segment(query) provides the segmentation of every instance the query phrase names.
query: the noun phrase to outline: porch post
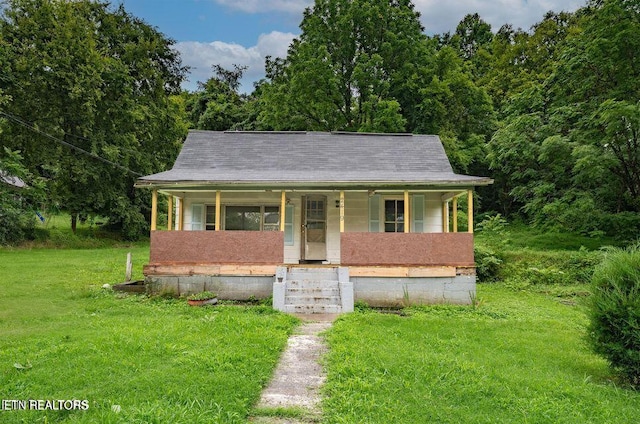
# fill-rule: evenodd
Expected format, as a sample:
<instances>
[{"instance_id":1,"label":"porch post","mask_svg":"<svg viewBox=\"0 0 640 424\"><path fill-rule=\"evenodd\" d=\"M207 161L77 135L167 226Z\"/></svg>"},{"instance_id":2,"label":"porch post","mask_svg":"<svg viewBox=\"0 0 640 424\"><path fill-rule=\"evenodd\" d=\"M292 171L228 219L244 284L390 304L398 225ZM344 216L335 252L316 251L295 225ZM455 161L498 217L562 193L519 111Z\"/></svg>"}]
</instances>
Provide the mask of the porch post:
<instances>
[{"instance_id":1,"label":"porch post","mask_svg":"<svg viewBox=\"0 0 640 424\"><path fill-rule=\"evenodd\" d=\"M457 201L457 197L454 197L452 201L452 210L453 216L452 215L453 226L453 232L456 233L458 232L457 214L458 212Z\"/></svg>"},{"instance_id":2,"label":"porch post","mask_svg":"<svg viewBox=\"0 0 640 424\"><path fill-rule=\"evenodd\" d=\"M221 198L221 193L218 189L218 191L216 191L215 206L216 219L215 220L215 231L220 231L220 227L221 215L220 217L221 210L221 206L220 202Z\"/></svg>"},{"instance_id":3,"label":"porch post","mask_svg":"<svg viewBox=\"0 0 640 424\"><path fill-rule=\"evenodd\" d=\"M157 209L158 193L157 189L153 189L152 194L152 200L151 221L151 231L155 231L156 230L157 222Z\"/></svg>"},{"instance_id":4,"label":"porch post","mask_svg":"<svg viewBox=\"0 0 640 424\"><path fill-rule=\"evenodd\" d=\"M176 218L178 226L178 230L181 231L183 230L184 212L184 198L182 198L178 197L176 205L177 209L177 216Z\"/></svg>"},{"instance_id":5,"label":"porch post","mask_svg":"<svg viewBox=\"0 0 640 424\"><path fill-rule=\"evenodd\" d=\"M340 233L344 233L345 231L345 193L344 191L340 191L339 203L340 223Z\"/></svg>"},{"instance_id":6,"label":"porch post","mask_svg":"<svg viewBox=\"0 0 640 424\"><path fill-rule=\"evenodd\" d=\"M404 232L409 234L410 230L411 221L410 218L409 197L409 191L405 189L404 194Z\"/></svg>"},{"instance_id":7,"label":"porch post","mask_svg":"<svg viewBox=\"0 0 640 424\"><path fill-rule=\"evenodd\" d=\"M473 225L473 192L472 190L468 190L468 230L469 234L474 232Z\"/></svg>"},{"instance_id":8,"label":"porch post","mask_svg":"<svg viewBox=\"0 0 640 424\"><path fill-rule=\"evenodd\" d=\"M284 190L282 190L281 195L280 217L280 231L283 232L285 231L285 223L286 203L286 194Z\"/></svg>"},{"instance_id":9,"label":"porch post","mask_svg":"<svg viewBox=\"0 0 640 424\"><path fill-rule=\"evenodd\" d=\"M449 218L449 201L445 201L443 204L443 212L442 210L443 218L443 232L445 233L449 233L450 231Z\"/></svg>"},{"instance_id":10,"label":"porch post","mask_svg":"<svg viewBox=\"0 0 640 424\"><path fill-rule=\"evenodd\" d=\"M172 225L173 227L173 195L169 195L167 201L168 199L168 207L167 226L167 230L169 231L173 230Z\"/></svg>"}]
</instances>

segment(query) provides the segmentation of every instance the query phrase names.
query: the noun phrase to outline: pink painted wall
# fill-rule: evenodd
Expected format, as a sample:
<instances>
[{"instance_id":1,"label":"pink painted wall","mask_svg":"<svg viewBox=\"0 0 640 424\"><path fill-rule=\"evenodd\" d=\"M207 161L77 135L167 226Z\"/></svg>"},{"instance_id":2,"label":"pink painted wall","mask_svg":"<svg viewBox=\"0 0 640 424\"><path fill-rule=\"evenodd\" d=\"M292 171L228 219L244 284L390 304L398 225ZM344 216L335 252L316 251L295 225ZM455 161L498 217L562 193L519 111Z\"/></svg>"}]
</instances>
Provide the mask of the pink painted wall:
<instances>
[{"instance_id":1,"label":"pink painted wall","mask_svg":"<svg viewBox=\"0 0 640 424\"><path fill-rule=\"evenodd\" d=\"M341 233L341 265L378 266L474 266L473 234L468 233Z\"/></svg>"},{"instance_id":2,"label":"pink painted wall","mask_svg":"<svg viewBox=\"0 0 640 424\"><path fill-rule=\"evenodd\" d=\"M284 260L284 233L273 231L155 231L151 233L150 248L150 264L178 264L182 263L201 264L282 264Z\"/></svg>"}]
</instances>

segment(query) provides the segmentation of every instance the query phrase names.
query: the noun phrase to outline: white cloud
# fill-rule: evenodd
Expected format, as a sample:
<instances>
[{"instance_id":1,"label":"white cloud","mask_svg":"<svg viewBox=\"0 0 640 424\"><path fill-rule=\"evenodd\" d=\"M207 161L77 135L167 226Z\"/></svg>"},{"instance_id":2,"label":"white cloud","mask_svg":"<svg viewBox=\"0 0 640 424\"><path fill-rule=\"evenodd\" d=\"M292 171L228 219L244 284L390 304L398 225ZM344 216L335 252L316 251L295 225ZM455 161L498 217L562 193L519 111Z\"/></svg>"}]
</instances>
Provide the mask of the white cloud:
<instances>
[{"instance_id":1,"label":"white cloud","mask_svg":"<svg viewBox=\"0 0 640 424\"><path fill-rule=\"evenodd\" d=\"M587 0L451 0L444 2L440 0L414 0L414 4L417 11L421 12L421 21L427 34L440 34L446 32L454 32L457 25L467 14L478 13L482 19L491 25L494 32L498 30L503 24L511 24L514 29L519 28L529 30L532 25L541 21L545 13L551 10L555 12L566 11L574 11L585 4Z\"/></svg>"},{"instance_id":2,"label":"white cloud","mask_svg":"<svg viewBox=\"0 0 640 424\"><path fill-rule=\"evenodd\" d=\"M238 44L215 41L207 43L194 41L179 42L175 44L175 48L180 52L183 64L191 68L188 82L182 84L184 89L195 90L198 81L204 82L213 75L212 70L212 65L218 64L227 69L233 69L234 64L248 67L244 74L241 90L247 92L253 91L252 83L264 76L264 64L266 56L279 57L285 57L289 46L296 34L273 31L269 33L260 35L255 46L247 47Z\"/></svg>"},{"instance_id":3,"label":"white cloud","mask_svg":"<svg viewBox=\"0 0 640 424\"><path fill-rule=\"evenodd\" d=\"M284 12L296 14L301 14L305 8L313 4L313 0L215 0L216 3L226 6L226 7L248 13Z\"/></svg>"}]
</instances>

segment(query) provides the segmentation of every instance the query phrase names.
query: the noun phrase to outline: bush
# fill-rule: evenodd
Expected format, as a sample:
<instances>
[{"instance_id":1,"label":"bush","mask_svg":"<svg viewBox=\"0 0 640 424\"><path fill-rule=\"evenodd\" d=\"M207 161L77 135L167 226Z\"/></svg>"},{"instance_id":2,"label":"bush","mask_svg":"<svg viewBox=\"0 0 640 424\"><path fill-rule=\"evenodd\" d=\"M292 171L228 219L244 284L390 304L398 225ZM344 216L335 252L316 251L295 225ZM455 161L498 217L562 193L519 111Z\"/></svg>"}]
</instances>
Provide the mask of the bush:
<instances>
[{"instance_id":1,"label":"bush","mask_svg":"<svg viewBox=\"0 0 640 424\"><path fill-rule=\"evenodd\" d=\"M589 329L590 341L595 352L605 357L614 369L620 372L624 378L636 388L640 387L640 244L626 250L618 249L612 249L607 255L601 265L596 268L592 280L592 294L590 304L590 325Z\"/></svg>"},{"instance_id":2,"label":"bush","mask_svg":"<svg viewBox=\"0 0 640 424\"><path fill-rule=\"evenodd\" d=\"M489 282L497 280L500 269L503 261L496 252L489 248L481 246L474 246L474 252L476 269L476 273L479 281L484 282Z\"/></svg>"}]
</instances>

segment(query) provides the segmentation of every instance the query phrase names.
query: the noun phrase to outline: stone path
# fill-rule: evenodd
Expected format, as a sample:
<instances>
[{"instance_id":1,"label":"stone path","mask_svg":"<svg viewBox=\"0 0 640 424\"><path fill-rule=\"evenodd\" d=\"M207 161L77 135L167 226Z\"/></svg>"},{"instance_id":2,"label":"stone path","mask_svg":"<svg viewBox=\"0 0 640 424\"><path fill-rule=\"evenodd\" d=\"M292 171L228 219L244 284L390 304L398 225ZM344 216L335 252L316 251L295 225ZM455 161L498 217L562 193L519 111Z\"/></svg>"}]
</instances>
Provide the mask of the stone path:
<instances>
[{"instance_id":1,"label":"stone path","mask_svg":"<svg viewBox=\"0 0 640 424\"><path fill-rule=\"evenodd\" d=\"M308 315L299 317L305 320L314 320L302 324L289 339L287 346L280 359L272 380L269 385L263 392L257 406L258 412L273 409L287 409L304 412L302 418L287 418L264 416L253 417L250 421L254 423L275 424L293 424L318 422L321 416L320 401L320 388L325 381L325 377L320 360L327 348L320 333L330 328L335 315Z\"/></svg>"}]
</instances>

